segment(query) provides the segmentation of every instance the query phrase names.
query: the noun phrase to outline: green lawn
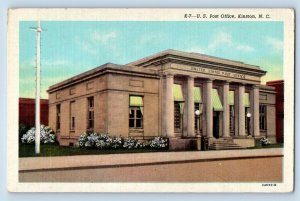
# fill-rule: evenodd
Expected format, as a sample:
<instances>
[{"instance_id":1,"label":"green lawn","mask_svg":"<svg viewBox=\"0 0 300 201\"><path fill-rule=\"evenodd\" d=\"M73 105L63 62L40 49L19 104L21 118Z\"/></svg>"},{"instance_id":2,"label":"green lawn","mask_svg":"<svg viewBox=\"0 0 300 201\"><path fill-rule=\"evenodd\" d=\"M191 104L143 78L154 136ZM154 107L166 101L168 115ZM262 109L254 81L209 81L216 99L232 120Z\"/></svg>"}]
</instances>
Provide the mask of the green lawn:
<instances>
[{"instance_id":1,"label":"green lawn","mask_svg":"<svg viewBox=\"0 0 300 201\"><path fill-rule=\"evenodd\" d=\"M44 156L64 156L81 155L85 155L106 154L127 153L132 153L159 152L163 152L167 150L154 150L142 149L122 150L102 150L88 149L84 149L72 147L66 147L55 145L44 145L46 144L41 145L40 155L35 155L35 145L33 144L19 144L19 157L23 157Z\"/></svg>"},{"instance_id":2,"label":"green lawn","mask_svg":"<svg viewBox=\"0 0 300 201\"><path fill-rule=\"evenodd\" d=\"M284 148L283 143L271 144L264 146L262 146L259 142L255 147L251 147L247 149L255 149L270 148L283 148L283 146Z\"/></svg>"},{"instance_id":3,"label":"green lawn","mask_svg":"<svg viewBox=\"0 0 300 201\"><path fill-rule=\"evenodd\" d=\"M102 150L88 149L84 149L72 147L65 147L56 145L44 145L46 144L41 145L41 150L39 155L35 155L35 145L33 144L19 144L19 157L49 156L62 156L83 155L88 155L107 154L128 153L136 153L157 152L165 152L169 150L155 150L143 149L121 150L122 149L114 150ZM273 148L283 148L283 144L271 144L267 146L262 146L258 144L254 147L249 148L247 149L252 149Z\"/></svg>"}]
</instances>

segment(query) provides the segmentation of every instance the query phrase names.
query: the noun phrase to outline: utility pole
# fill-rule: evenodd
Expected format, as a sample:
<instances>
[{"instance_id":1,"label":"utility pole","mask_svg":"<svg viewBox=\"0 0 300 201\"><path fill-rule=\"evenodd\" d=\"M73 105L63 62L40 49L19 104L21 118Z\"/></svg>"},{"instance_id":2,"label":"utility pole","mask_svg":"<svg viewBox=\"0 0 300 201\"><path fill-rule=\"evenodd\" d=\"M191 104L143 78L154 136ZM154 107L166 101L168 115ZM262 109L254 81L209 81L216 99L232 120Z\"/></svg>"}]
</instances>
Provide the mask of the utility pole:
<instances>
[{"instance_id":1,"label":"utility pole","mask_svg":"<svg viewBox=\"0 0 300 201\"><path fill-rule=\"evenodd\" d=\"M41 34L42 30L40 24L40 20L38 20L36 28L30 28L33 29L36 31L36 90L35 99L36 97L35 104L35 128L36 126L35 135L35 153L38 154L40 153L40 48L41 44L40 42Z\"/></svg>"}]
</instances>

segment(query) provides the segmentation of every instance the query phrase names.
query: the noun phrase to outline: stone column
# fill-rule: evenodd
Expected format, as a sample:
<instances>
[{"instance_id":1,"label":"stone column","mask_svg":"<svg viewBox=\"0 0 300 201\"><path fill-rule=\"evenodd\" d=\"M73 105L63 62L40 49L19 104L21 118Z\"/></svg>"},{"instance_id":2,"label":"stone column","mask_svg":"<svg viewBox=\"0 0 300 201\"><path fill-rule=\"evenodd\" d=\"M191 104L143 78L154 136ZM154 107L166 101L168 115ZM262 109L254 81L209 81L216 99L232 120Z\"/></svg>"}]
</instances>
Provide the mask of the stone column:
<instances>
[{"instance_id":1,"label":"stone column","mask_svg":"<svg viewBox=\"0 0 300 201\"><path fill-rule=\"evenodd\" d=\"M223 133L223 137L228 138L230 137L230 133L229 126L230 122L229 105L228 97L229 91L229 83L226 81L225 81L222 87L223 91L222 95L223 111L223 119L222 123Z\"/></svg>"},{"instance_id":2,"label":"stone column","mask_svg":"<svg viewBox=\"0 0 300 201\"><path fill-rule=\"evenodd\" d=\"M234 91L234 135L236 138L239 134L239 117L238 119L239 113L238 109L239 107L239 96L238 89L237 87Z\"/></svg>"},{"instance_id":3,"label":"stone column","mask_svg":"<svg viewBox=\"0 0 300 201\"><path fill-rule=\"evenodd\" d=\"M206 114L206 136L209 138L213 138L213 113L212 96L212 80L206 80L205 83L205 89L206 97L205 95L206 110L205 108Z\"/></svg>"},{"instance_id":4,"label":"stone column","mask_svg":"<svg viewBox=\"0 0 300 201\"><path fill-rule=\"evenodd\" d=\"M187 108L187 118L188 116L187 125L187 133L188 137L194 137L195 135L194 120L195 122L194 107L194 77L190 76L187 79L187 102L186 100Z\"/></svg>"},{"instance_id":5,"label":"stone column","mask_svg":"<svg viewBox=\"0 0 300 201\"><path fill-rule=\"evenodd\" d=\"M253 133L254 137L258 137L260 136L259 123L259 87L256 85L254 85L252 90L253 98L252 97L253 101L253 108L252 112L253 122Z\"/></svg>"},{"instance_id":6,"label":"stone column","mask_svg":"<svg viewBox=\"0 0 300 201\"><path fill-rule=\"evenodd\" d=\"M244 98L245 86L242 84L240 84L238 90L238 106L238 110L239 130L239 136L243 136L242 137L246 135L245 130L245 113Z\"/></svg>"},{"instance_id":7,"label":"stone column","mask_svg":"<svg viewBox=\"0 0 300 201\"><path fill-rule=\"evenodd\" d=\"M166 124L166 136L169 137L175 137L174 130L174 103L173 90L174 76L171 74L167 74L166 77L166 97L165 106Z\"/></svg>"}]
</instances>

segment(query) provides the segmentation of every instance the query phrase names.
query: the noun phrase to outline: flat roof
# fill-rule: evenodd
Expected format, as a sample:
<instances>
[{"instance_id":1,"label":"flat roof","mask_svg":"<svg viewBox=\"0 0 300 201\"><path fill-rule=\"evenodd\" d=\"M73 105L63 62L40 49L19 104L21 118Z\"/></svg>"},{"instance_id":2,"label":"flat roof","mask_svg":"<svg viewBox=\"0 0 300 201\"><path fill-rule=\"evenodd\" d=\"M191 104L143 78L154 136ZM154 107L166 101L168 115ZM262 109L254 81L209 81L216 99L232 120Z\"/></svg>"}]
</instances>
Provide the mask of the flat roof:
<instances>
[{"instance_id":1,"label":"flat roof","mask_svg":"<svg viewBox=\"0 0 300 201\"><path fill-rule=\"evenodd\" d=\"M284 84L284 80L272 80L274 81L270 81L266 82L267 85L271 85Z\"/></svg>"},{"instance_id":2,"label":"flat roof","mask_svg":"<svg viewBox=\"0 0 300 201\"><path fill-rule=\"evenodd\" d=\"M217 57L207 55L199 53L193 52L188 52L180 51L172 49L168 49L150 56L131 62L125 65L128 65L141 66L152 62L153 61L169 55L173 55L179 57L184 57L186 58L210 62L221 64L229 65L237 67L241 67L250 69L261 70L259 66L244 63L240 61L236 61Z\"/></svg>"}]
</instances>

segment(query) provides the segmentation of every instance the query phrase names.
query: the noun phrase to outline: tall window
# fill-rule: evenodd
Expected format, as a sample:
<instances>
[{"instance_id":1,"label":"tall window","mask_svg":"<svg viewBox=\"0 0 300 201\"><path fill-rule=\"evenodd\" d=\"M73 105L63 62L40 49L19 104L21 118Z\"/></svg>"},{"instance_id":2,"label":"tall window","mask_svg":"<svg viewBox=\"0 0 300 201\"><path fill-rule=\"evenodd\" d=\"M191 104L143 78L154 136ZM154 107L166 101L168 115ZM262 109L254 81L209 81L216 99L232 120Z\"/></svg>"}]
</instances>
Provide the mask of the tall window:
<instances>
[{"instance_id":1,"label":"tall window","mask_svg":"<svg viewBox=\"0 0 300 201\"><path fill-rule=\"evenodd\" d=\"M94 97L89 97L88 100L88 129L93 129L94 127Z\"/></svg>"},{"instance_id":2,"label":"tall window","mask_svg":"<svg viewBox=\"0 0 300 201\"><path fill-rule=\"evenodd\" d=\"M75 130L75 110L74 105L75 107L75 101L71 101L73 102L70 102L70 130Z\"/></svg>"},{"instance_id":3,"label":"tall window","mask_svg":"<svg viewBox=\"0 0 300 201\"><path fill-rule=\"evenodd\" d=\"M129 111L129 128L138 129L142 129L143 127L143 108L143 97L139 96L130 96Z\"/></svg>"},{"instance_id":4,"label":"tall window","mask_svg":"<svg viewBox=\"0 0 300 201\"><path fill-rule=\"evenodd\" d=\"M182 116L183 112L184 100L182 89L182 86L179 84L173 84L173 89L174 107L174 126L175 132L182 132ZM170 102L169 104L171 104Z\"/></svg>"},{"instance_id":5,"label":"tall window","mask_svg":"<svg viewBox=\"0 0 300 201\"><path fill-rule=\"evenodd\" d=\"M259 114L260 126L260 130L267 130L266 121L266 111L267 113L266 109L266 106L264 105L260 105L259 108Z\"/></svg>"},{"instance_id":6,"label":"tall window","mask_svg":"<svg viewBox=\"0 0 300 201\"><path fill-rule=\"evenodd\" d=\"M181 117L180 106L180 102L174 102L174 125L175 129L181 129Z\"/></svg>"},{"instance_id":7,"label":"tall window","mask_svg":"<svg viewBox=\"0 0 300 201\"><path fill-rule=\"evenodd\" d=\"M61 111L60 104L56 105L56 129L59 130L60 130L61 118Z\"/></svg>"},{"instance_id":8,"label":"tall window","mask_svg":"<svg viewBox=\"0 0 300 201\"><path fill-rule=\"evenodd\" d=\"M140 108L138 107L130 107L129 120L129 128L143 128L143 116Z\"/></svg>"},{"instance_id":9,"label":"tall window","mask_svg":"<svg viewBox=\"0 0 300 201\"><path fill-rule=\"evenodd\" d=\"M230 131L234 131L234 125L235 121L234 116L234 105L230 105L229 107L230 113Z\"/></svg>"}]
</instances>

